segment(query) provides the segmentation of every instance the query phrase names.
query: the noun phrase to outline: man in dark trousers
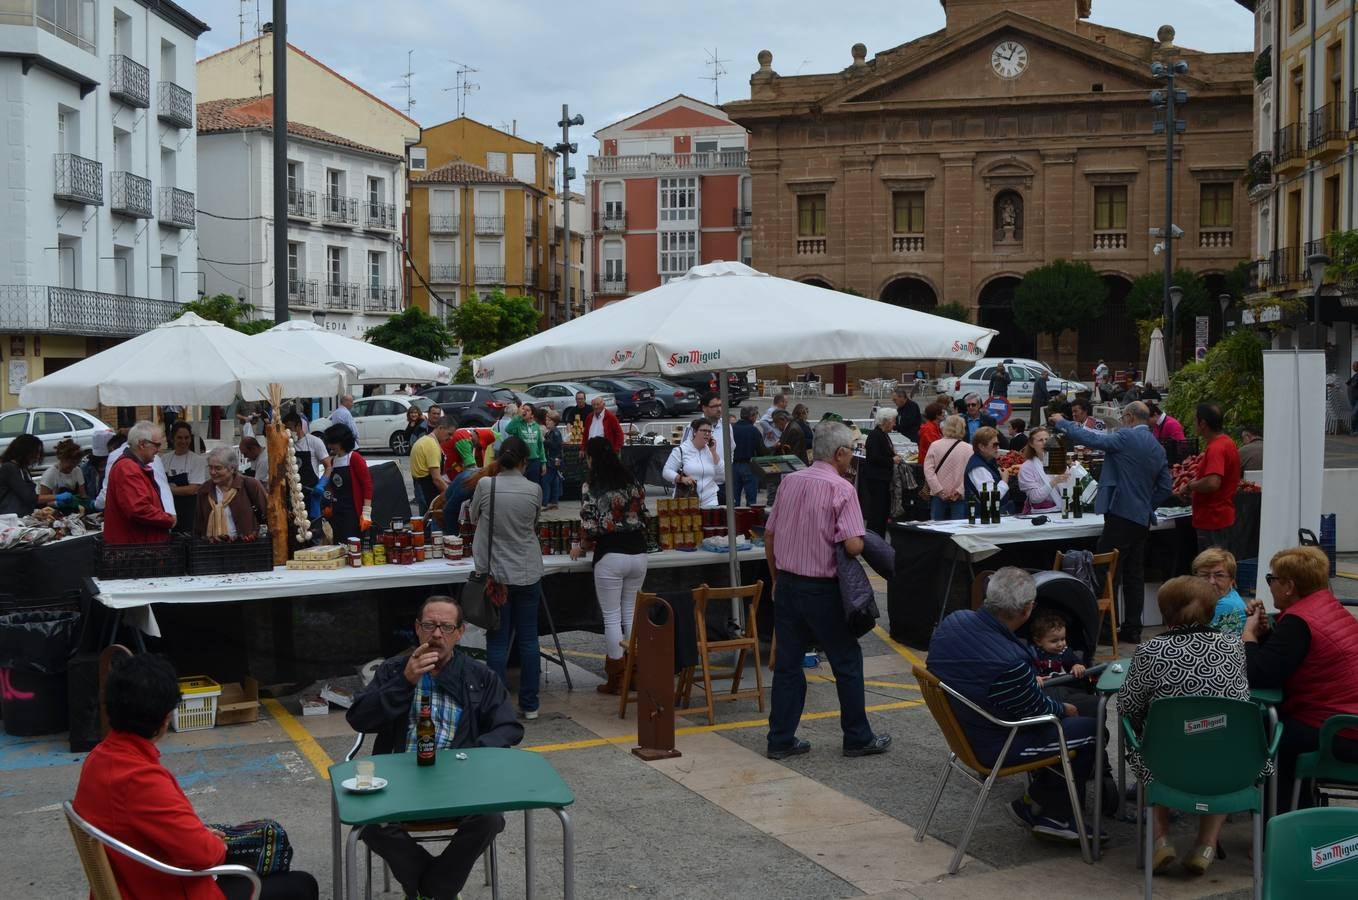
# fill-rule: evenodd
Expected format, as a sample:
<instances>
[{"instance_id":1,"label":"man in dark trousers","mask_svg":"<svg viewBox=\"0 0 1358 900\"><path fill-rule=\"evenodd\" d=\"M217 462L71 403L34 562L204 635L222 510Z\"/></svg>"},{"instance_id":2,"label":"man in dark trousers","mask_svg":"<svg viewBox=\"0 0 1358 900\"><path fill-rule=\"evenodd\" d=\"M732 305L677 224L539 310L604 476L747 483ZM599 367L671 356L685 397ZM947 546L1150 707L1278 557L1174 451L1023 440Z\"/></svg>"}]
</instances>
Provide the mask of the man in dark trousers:
<instances>
[{"instance_id":1,"label":"man in dark trousers","mask_svg":"<svg viewBox=\"0 0 1358 900\"><path fill-rule=\"evenodd\" d=\"M1046 372L1040 369L1033 368L1034 382L1029 421L1035 426L1043 421L1043 410L1048 400L1049 390Z\"/></svg>"},{"instance_id":2,"label":"man in dark trousers","mask_svg":"<svg viewBox=\"0 0 1358 900\"><path fill-rule=\"evenodd\" d=\"M389 659L379 667L368 687L358 694L345 718L359 732L376 732L373 754L398 753L413 749L418 709L423 695L430 694L438 751L470 747L509 747L520 743L524 733L503 683L486 665L454 651L466 628L461 608L452 597L437 594L427 599L414 623L420 646ZM359 837L388 862L407 896L455 900L476 861L504 827L503 815L495 813L462 818L448 846L435 858L398 825L367 825Z\"/></svg>"},{"instance_id":3,"label":"man in dark trousers","mask_svg":"<svg viewBox=\"0 0 1358 900\"><path fill-rule=\"evenodd\" d=\"M919 440L919 431L922 424L922 415L920 407L911 396L910 388L900 384L893 391L893 401L897 409L896 431L904 435L917 445Z\"/></svg>"}]
</instances>

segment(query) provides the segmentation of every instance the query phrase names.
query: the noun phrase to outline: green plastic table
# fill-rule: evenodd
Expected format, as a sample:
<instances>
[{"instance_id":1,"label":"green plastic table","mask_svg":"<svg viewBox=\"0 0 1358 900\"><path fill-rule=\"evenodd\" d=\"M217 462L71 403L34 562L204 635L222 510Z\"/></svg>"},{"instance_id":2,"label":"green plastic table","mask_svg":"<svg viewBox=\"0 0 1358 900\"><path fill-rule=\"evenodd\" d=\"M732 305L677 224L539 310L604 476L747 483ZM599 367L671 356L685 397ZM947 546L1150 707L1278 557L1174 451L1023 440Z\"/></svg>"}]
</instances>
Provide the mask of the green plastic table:
<instances>
[{"instance_id":1,"label":"green plastic table","mask_svg":"<svg viewBox=\"0 0 1358 900\"><path fill-rule=\"evenodd\" d=\"M1104 737L1107 705L1109 698L1121 690L1130 670L1131 658L1121 658L1111 661L1101 672L1095 686L1098 695L1094 781L1094 814L1096 823L1101 813L1103 796L1103 780L1101 766L1105 751ZM1120 727L1116 732L1118 752L1118 804L1125 794L1125 773L1122 734ZM1097 861L1101 855L1100 841L1093 841L1093 857Z\"/></svg>"},{"instance_id":2,"label":"green plastic table","mask_svg":"<svg viewBox=\"0 0 1358 900\"><path fill-rule=\"evenodd\" d=\"M355 775L357 762L338 763L329 768L332 791L332 848L335 897L356 898L358 885L357 841L361 825L444 820L465 816L521 810L525 812L525 897L532 898L533 853L530 809L550 809L561 821L563 837L563 879L565 900L573 900L573 827L565 808L574 802L573 793L543 755L520 750L495 748L467 748L463 750L439 750L435 767L419 768L414 752L374 756L376 775L389 781L385 790L360 795L343 789L341 782ZM340 833L343 825L352 826L341 856ZM466 759L455 758L458 753L466 753Z\"/></svg>"}]
</instances>

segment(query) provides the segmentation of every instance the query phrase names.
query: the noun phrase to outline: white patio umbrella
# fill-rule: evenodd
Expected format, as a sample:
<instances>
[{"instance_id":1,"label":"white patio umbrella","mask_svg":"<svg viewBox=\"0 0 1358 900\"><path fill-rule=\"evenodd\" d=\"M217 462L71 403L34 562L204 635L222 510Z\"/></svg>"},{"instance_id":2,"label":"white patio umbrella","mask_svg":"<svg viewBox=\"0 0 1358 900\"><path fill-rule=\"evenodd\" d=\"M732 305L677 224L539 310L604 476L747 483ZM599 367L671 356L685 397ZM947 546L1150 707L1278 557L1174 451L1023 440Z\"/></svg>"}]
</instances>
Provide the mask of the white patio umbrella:
<instances>
[{"instance_id":1,"label":"white patio umbrella","mask_svg":"<svg viewBox=\"0 0 1358 900\"><path fill-rule=\"evenodd\" d=\"M595 311L476 360L472 367L478 383L560 380L580 376L639 371L663 376L699 371L721 370L718 380L724 408L728 405L726 372L772 365L804 367L874 359L940 359L970 361L980 358L997 331L769 275L737 262L716 262L692 268L686 275L659 287ZM733 491L727 491L727 534L734 533ZM726 483L731 484L731 440L724 441ZM733 542L730 558L731 584L738 584L737 557Z\"/></svg>"},{"instance_id":2,"label":"white patio umbrella","mask_svg":"<svg viewBox=\"0 0 1358 900\"><path fill-rule=\"evenodd\" d=\"M1162 330L1156 327L1151 334L1149 351L1145 374L1145 383L1160 388L1168 388L1168 374Z\"/></svg>"},{"instance_id":3,"label":"white patio umbrella","mask_svg":"<svg viewBox=\"0 0 1358 900\"><path fill-rule=\"evenodd\" d=\"M238 395L250 401L267 396L269 383L280 383L287 396L334 396L342 390L343 376L335 369L252 340L249 336L189 312L181 317L24 386L19 398L23 406L60 406L91 409L96 405L125 406L169 404L190 405L229 405Z\"/></svg>"},{"instance_id":4,"label":"white patio umbrella","mask_svg":"<svg viewBox=\"0 0 1358 900\"><path fill-rule=\"evenodd\" d=\"M394 351L360 340L328 331L312 322L291 319L251 338L256 342L312 360L346 369L351 383L366 384L448 382L452 380L452 372L445 366Z\"/></svg>"}]
</instances>

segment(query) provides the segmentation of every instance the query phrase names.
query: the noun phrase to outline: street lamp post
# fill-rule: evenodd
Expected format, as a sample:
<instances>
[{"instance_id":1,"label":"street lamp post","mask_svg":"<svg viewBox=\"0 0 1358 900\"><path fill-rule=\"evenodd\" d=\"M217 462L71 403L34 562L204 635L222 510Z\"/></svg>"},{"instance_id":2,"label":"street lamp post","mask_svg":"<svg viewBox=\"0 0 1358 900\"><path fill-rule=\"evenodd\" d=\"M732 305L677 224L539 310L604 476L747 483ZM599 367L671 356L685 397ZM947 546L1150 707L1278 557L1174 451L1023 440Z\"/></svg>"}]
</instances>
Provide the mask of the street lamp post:
<instances>
[{"instance_id":1,"label":"street lamp post","mask_svg":"<svg viewBox=\"0 0 1358 900\"><path fill-rule=\"evenodd\" d=\"M1171 285L1168 289L1169 306L1170 314L1166 321L1172 323L1177 316L1177 311L1183 299L1183 289L1177 285ZM1177 369L1179 361L1179 348L1171 339L1171 369ZM1172 325L1168 330L1169 335L1173 335Z\"/></svg>"},{"instance_id":2,"label":"street lamp post","mask_svg":"<svg viewBox=\"0 0 1358 900\"><path fill-rule=\"evenodd\" d=\"M1233 299L1229 293L1224 292L1218 295L1218 300L1221 311L1221 335L1224 337L1226 330L1226 312Z\"/></svg>"},{"instance_id":3,"label":"street lamp post","mask_svg":"<svg viewBox=\"0 0 1358 900\"><path fill-rule=\"evenodd\" d=\"M1322 337L1319 306L1320 296L1326 270L1331 265L1331 258L1326 254L1321 252L1313 254L1307 258L1307 264L1313 287L1313 292L1310 305L1310 318L1312 349L1324 349L1325 343Z\"/></svg>"},{"instance_id":4,"label":"street lamp post","mask_svg":"<svg viewBox=\"0 0 1358 900\"><path fill-rule=\"evenodd\" d=\"M1175 228L1173 222L1174 172L1174 136L1186 132L1186 122L1176 118L1176 107L1187 102L1188 93L1175 87L1176 77L1188 73L1187 61L1179 60L1170 64L1155 62L1151 67L1152 77L1165 80L1166 89L1152 91L1150 97L1153 107L1164 110L1164 117L1153 124L1153 134L1164 134L1166 143L1166 159L1164 241L1163 309L1166 321L1166 340L1170 343L1172 356L1175 343L1174 309L1178 304L1171 301L1173 270L1173 244Z\"/></svg>"},{"instance_id":5,"label":"street lamp post","mask_svg":"<svg viewBox=\"0 0 1358 900\"><path fill-rule=\"evenodd\" d=\"M567 319L573 319L575 315L574 299L572 293L573 281L571 277L570 190L570 183L576 173L570 163L570 155L578 151L577 144L570 141L570 127L584 125L584 118L581 114L570 115L568 104L562 104L562 119L557 124L562 128L562 141L553 148L562 158L562 192L561 196L563 220L563 243L562 288L565 292Z\"/></svg>"}]
</instances>

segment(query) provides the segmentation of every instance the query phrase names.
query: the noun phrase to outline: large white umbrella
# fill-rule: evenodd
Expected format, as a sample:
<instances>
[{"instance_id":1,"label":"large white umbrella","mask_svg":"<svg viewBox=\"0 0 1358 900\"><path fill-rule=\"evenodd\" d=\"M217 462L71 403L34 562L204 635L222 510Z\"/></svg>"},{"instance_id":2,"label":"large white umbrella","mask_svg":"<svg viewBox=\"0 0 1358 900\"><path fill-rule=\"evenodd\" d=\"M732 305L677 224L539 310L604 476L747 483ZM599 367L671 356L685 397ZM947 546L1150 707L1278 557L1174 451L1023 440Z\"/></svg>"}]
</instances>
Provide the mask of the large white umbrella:
<instances>
[{"instance_id":1,"label":"large white umbrella","mask_svg":"<svg viewBox=\"0 0 1358 900\"><path fill-rule=\"evenodd\" d=\"M1163 388L1168 387L1168 374L1164 344L1164 339L1161 329L1155 328L1151 334L1149 351L1145 374L1145 384Z\"/></svg>"},{"instance_id":2,"label":"large white umbrella","mask_svg":"<svg viewBox=\"0 0 1358 900\"><path fill-rule=\"evenodd\" d=\"M695 267L679 279L590 313L476 360L472 368L479 383L562 380L575 376L644 371L662 376L712 370L742 370L772 365L803 367L874 359L942 359L968 362L983 356L994 330L764 274L740 263L718 262Z\"/></svg>"},{"instance_id":3,"label":"large white umbrella","mask_svg":"<svg viewBox=\"0 0 1358 900\"><path fill-rule=\"evenodd\" d=\"M246 335L190 312L147 332L26 385L20 393L21 405L91 408L97 405L124 406L169 404L188 405L229 405L238 395L249 401L267 397L270 383L280 383L286 396L334 396L342 390L343 376L335 368L256 342Z\"/></svg>"},{"instance_id":4,"label":"large white umbrella","mask_svg":"<svg viewBox=\"0 0 1358 900\"><path fill-rule=\"evenodd\" d=\"M452 372L445 366L384 348L367 342L328 331L312 322L291 319L253 337L254 341L316 361L346 369L352 374L349 382L367 384L449 382L452 378Z\"/></svg>"}]
</instances>

